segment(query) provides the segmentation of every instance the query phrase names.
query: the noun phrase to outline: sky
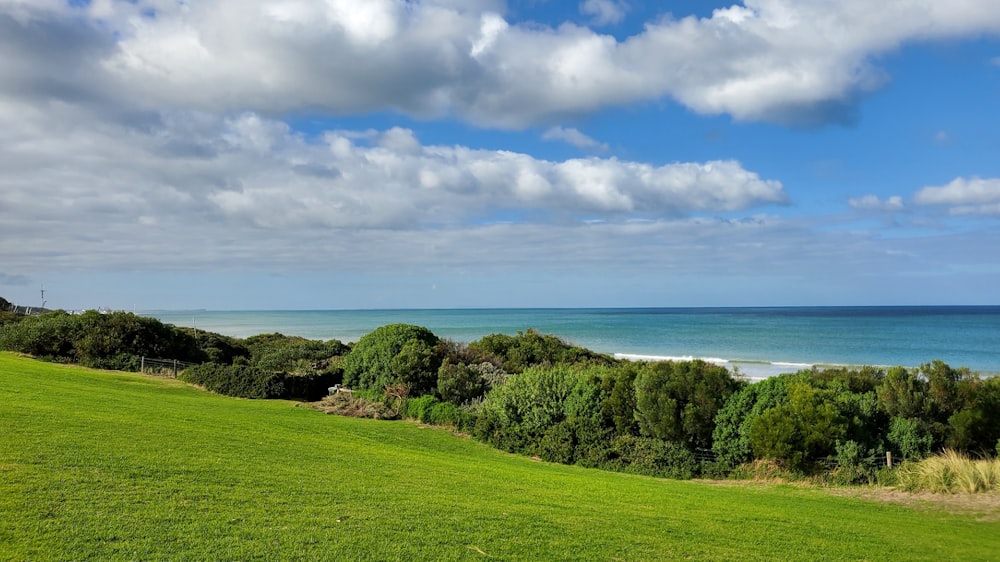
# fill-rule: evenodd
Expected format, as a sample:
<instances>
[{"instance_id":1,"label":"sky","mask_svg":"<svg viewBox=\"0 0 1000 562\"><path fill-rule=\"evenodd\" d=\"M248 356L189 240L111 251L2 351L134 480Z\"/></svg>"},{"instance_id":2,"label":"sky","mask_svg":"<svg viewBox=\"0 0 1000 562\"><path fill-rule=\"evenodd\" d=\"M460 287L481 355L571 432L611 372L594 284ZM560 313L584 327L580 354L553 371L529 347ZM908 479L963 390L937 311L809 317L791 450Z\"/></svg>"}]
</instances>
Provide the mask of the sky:
<instances>
[{"instance_id":1,"label":"sky","mask_svg":"<svg viewBox=\"0 0 1000 562\"><path fill-rule=\"evenodd\" d=\"M1000 11L995 0L747 0L743 2L617 0L0 0L0 296L19 304L54 308L257 310L286 309L1000 304Z\"/></svg>"}]
</instances>

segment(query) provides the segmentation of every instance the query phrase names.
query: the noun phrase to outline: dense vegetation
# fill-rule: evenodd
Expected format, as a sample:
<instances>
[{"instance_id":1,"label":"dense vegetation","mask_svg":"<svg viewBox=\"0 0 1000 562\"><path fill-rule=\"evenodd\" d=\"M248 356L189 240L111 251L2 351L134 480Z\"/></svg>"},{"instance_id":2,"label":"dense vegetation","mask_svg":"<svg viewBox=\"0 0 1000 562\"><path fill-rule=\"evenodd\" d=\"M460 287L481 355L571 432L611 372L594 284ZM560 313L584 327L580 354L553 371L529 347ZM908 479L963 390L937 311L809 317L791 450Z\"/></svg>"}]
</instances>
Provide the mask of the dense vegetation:
<instances>
[{"instance_id":1,"label":"dense vegetation","mask_svg":"<svg viewBox=\"0 0 1000 562\"><path fill-rule=\"evenodd\" d=\"M1000 548L1000 521L978 514L880 504L834 494L820 487L727 485L659 480L534 461L414 424L326 416L289 402L237 400L202 392L172 380L70 368L0 353L0 560L540 560L995 560Z\"/></svg>"},{"instance_id":2,"label":"dense vegetation","mask_svg":"<svg viewBox=\"0 0 1000 562\"><path fill-rule=\"evenodd\" d=\"M241 339L172 326L124 312L107 314L52 312L0 324L0 349L101 368L137 370L140 356L172 358L199 364L184 371L180 378L218 393L247 398L287 398L316 401L327 395L328 388L341 383L355 392L325 399L325 411L382 418L408 417L432 424L452 426L502 450L562 463L652 475L684 478L745 473L762 460L795 474L825 474L839 482L872 482L882 478L888 452L896 461L919 460L944 449L981 457L994 455L1000 447L1000 378L985 379L935 360L915 369L846 368L802 371L749 384L721 367L700 361L672 362L621 362L531 330L513 335L493 334L466 345L438 338L426 328L404 324L382 326L350 346L335 340L324 342L272 333Z\"/></svg>"},{"instance_id":3,"label":"dense vegetation","mask_svg":"<svg viewBox=\"0 0 1000 562\"><path fill-rule=\"evenodd\" d=\"M90 367L134 371L139 370L143 358L162 358L198 364L182 373L181 378L219 393L248 398L285 398L317 400L326 394L329 387L341 382L343 374L341 360L350 348L339 341L322 342L278 334L260 335L245 339L232 338L218 334L164 324L158 320L125 312L100 313L95 310L73 315L61 310L33 316L14 315L0 326L0 350L20 352L51 361L78 363Z\"/></svg>"},{"instance_id":4,"label":"dense vegetation","mask_svg":"<svg viewBox=\"0 0 1000 562\"><path fill-rule=\"evenodd\" d=\"M200 362L206 358L193 336L157 320L123 312L104 314L92 310L78 315L62 311L54 311L35 316L27 316L0 326L0 349L19 352L58 362L74 362L93 367L126 370L138 370L141 356L169 358L187 362Z\"/></svg>"}]
</instances>

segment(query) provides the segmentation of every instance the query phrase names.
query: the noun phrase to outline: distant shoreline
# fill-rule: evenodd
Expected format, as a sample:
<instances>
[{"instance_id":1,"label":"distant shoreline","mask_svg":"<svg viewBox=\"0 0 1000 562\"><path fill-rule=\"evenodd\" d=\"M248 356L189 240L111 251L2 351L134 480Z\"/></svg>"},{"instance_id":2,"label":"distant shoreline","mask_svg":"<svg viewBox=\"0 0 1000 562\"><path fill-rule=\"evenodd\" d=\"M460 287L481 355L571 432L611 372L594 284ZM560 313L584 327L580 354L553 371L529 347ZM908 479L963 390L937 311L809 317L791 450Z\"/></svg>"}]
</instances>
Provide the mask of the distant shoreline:
<instances>
[{"instance_id":1,"label":"distant shoreline","mask_svg":"<svg viewBox=\"0 0 1000 562\"><path fill-rule=\"evenodd\" d=\"M820 366L916 366L936 359L985 374L1000 373L1000 358L992 351L1000 337L1000 306L935 305L931 306L804 307L622 308L417 309L210 311L198 310L141 312L165 322L238 337L277 332L314 339L352 342L378 327L395 322L424 326L440 337L466 343L493 333L513 334L532 328L600 353L621 357L698 358L736 368L747 378L760 378Z\"/></svg>"}]
</instances>

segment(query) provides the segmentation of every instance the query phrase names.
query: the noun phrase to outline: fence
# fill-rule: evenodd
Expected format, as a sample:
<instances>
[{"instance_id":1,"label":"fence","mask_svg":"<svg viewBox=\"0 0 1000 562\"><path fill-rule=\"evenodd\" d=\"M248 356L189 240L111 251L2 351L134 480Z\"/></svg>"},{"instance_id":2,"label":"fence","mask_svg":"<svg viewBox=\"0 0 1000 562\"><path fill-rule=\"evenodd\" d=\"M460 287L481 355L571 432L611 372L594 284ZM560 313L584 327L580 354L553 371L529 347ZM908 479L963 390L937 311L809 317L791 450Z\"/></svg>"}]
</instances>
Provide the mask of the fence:
<instances>
[{"instance_id":1,"label":"fence","mask_svg":"<svg viewBox=\"0 0 1000 562\"><path fill-rule=\"evenodd\" d=\"M904 459L895 457L888 450L887 452L879 453L869 457L858 459L858 466L861 466L877 470L883 467L892 468L900 463ZM693 451L694 460L705 463L712 463L717 461L717 455L710 449L698 448ZM827 474L834 471L841 465L836 457L826 457L815 461L818 465L822 466Z\"/></svg>"},{"instance_id":2,"label":"fence","mask_svg":"<svg viewBox=\"0 0 1000 562\"><path fill-rule=\"evenodd\" d=\"M41 307L36 307L15 305L11 304L7 310L8 311L17 314L29 316L41 314L45 312L49 312L49 310Z\"/></svg>"},{"instance_id":3,"label":"fence","mask_svg":"<svg viewBox=\"0 0 1000 562\"><path fill-rule=\"evenodd\" d=\"M196 365L196 363L185 362L174 359L165 359L141 357L140 362L140 372L169 376L175 379L181 370Z\"/></svg>"}]
</instances>

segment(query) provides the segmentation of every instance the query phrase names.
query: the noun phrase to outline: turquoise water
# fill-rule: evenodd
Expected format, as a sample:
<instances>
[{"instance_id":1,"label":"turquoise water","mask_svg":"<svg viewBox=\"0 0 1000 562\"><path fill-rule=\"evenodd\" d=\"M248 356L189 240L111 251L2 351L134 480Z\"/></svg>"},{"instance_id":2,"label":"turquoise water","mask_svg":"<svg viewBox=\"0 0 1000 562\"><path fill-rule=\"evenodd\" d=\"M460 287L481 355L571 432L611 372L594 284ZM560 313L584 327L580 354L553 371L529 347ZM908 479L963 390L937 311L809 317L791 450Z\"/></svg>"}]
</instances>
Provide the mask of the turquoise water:
<instances>
[{"instance_id":1,"label":"turquoise water","mask_svg":"<svg viewBox=\"0 0 1000 562\"><path fill-rule=\"evenodd\" d=\"M893 365L914 366L936 359L986 374L1000 373L1000 307L946 307L816 307L728 308L379 310L333 311L157 311L146 313L167 322L239 337L275 332L312 338L353 341L381 325L400 322L425 326L441 337L467 343L492 333L512 334L530 328L557 335L573 343L600 352L627 357L671 358L704 358L739 370L753 379L816 365Z\"/></svg>"}]
</instances>

